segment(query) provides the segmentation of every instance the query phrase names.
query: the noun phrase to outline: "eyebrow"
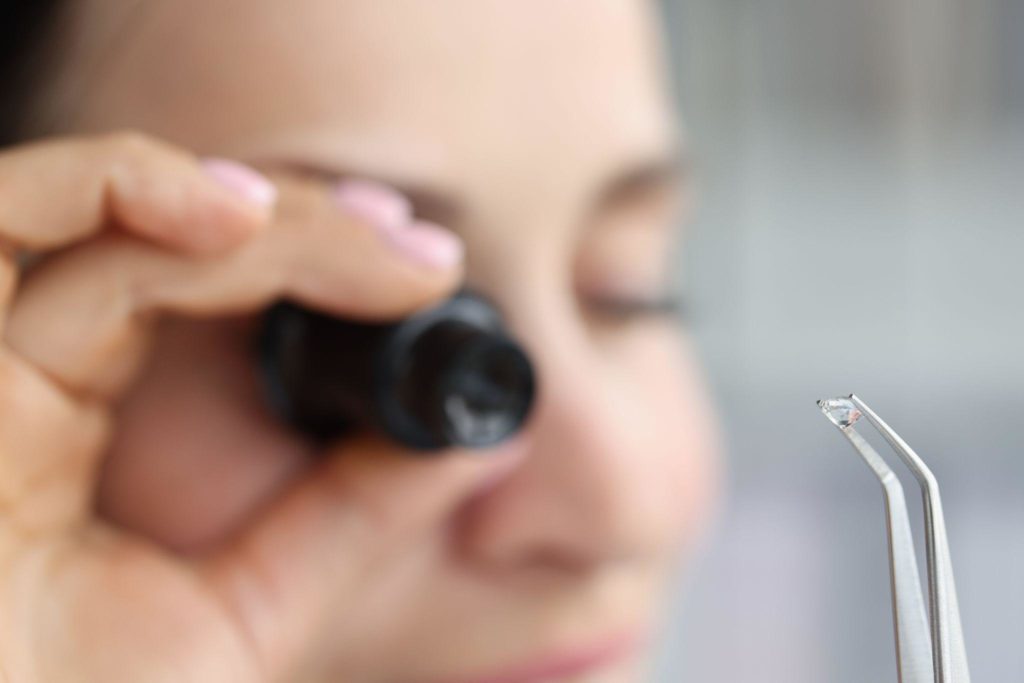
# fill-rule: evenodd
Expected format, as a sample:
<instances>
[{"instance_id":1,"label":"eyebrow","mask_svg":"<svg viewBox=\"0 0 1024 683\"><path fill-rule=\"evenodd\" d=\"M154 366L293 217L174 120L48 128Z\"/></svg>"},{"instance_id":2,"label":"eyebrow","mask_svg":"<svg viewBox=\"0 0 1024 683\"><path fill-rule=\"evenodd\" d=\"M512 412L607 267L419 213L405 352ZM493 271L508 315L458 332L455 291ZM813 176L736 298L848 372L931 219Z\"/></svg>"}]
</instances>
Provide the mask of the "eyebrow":
<instances>
[{"instance_id":1,"label":"eyebrow","mask_svg":"<svg viewBox=\"0 0 1024 683\"><path fill-rule=\"evenodd\" d=\"M287 160L274 162L275 166L322 182L334 184L350 179L367 180L385 185L404 195L411 203L414 215L421 219L437 223L451 229L457 228L464 217L464 209L454 190L421 182L395 177L390 177L386 174L358 171L331 166L321 162L313 163Z\"/></svg>"},{"instance_id":2,"label":"eyebrow","mask_svg":"<svg viewBox=\"0 0 1024 683\"><path fill-rule=\"evenodd\" d=\"M327 183L336 183L349 179L371 180L391 187L408 198L417 217L454 229L460 228L465 215L464 206L453 189L373 172L361 172L331 166L322 162L309 162L285 160L273 164L278 167ZM683 187L690 176L692 166L690 158L685 152L673 150L664 154L656 155L627 164L600 185L588 206L588 211L597 211L633 196L654 188L675 186Z\"/></svg>"}]
</instances>

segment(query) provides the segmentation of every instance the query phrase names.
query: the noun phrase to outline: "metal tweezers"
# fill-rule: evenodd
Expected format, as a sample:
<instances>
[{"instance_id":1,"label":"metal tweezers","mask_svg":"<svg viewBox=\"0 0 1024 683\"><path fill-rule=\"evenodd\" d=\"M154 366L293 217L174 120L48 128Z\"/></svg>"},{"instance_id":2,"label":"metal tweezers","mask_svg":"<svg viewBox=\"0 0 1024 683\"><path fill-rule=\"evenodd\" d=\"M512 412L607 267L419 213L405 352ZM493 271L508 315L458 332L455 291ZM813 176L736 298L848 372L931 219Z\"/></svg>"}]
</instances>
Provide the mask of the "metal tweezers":
<instances>
[{"instance_id":1,"label":"metal tweezers","mask_svg":"<svg viewBox=\"0 0 1024 683\"><path fill-rule=\"evenodd\" d=\"M969 683L970 679L945 525L938 486L934 475L910 446L856 395L818 401L818 405L850 442L881 482L885 496L893 612L900 683ZM922 490L928 576L928 616L925 611L907 508L901 483L879 454L852 426L862 417L866 418L890 445L916 478Z\"/></svg>"}]
</instances>

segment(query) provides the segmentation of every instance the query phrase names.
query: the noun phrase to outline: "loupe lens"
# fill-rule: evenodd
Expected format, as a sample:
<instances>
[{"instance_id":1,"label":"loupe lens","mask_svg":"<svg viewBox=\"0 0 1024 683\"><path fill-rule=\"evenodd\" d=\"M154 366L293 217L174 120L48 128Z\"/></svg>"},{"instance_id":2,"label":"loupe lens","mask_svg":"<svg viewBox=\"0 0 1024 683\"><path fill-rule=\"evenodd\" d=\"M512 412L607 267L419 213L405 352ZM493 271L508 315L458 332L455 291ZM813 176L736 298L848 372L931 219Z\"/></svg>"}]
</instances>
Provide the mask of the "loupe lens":
<instances>
[{"instance_id":1,"label":"loupe lens","mask_svg":"<svg viewBox=\"0 0 1024 683\"><path fill-rule=\"evenodd\" d=\"M524 354L514 345L499 338L486 338L460 353L445 374L439 387L446 432L450 441L470 447L486 446L498 442L516 431L525 419L532 401L534 390L532 369Z\"/></svg>"}]
</instances>

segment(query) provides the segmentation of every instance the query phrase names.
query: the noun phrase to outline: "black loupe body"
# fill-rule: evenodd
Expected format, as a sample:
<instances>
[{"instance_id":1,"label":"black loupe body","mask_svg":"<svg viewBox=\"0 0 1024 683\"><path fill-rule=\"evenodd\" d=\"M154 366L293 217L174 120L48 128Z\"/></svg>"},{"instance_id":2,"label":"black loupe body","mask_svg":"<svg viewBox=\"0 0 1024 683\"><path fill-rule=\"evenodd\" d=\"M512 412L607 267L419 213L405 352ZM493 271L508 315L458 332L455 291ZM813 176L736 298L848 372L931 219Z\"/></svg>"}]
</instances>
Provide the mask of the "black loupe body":
<instances>
[{"instance_id":1,"label":"black loupe body","mask_svg":"<svg viewBox=\"0 0 1024 683\"><path fill-rule=\"evenodd\" d=\"M507 334L498 311L483 298L465 290L436 307L391 324L355 322L318 313L286 301L268 310L259 341L260 360L271 403L285 420L301 432L320 440L335 439L354 429L374 429L413 449L428 451L453 447L476 448L492 445L513 435L525 421L534 401L535 379L531 362L522 348Z\"/></svg>"}]
</instances>

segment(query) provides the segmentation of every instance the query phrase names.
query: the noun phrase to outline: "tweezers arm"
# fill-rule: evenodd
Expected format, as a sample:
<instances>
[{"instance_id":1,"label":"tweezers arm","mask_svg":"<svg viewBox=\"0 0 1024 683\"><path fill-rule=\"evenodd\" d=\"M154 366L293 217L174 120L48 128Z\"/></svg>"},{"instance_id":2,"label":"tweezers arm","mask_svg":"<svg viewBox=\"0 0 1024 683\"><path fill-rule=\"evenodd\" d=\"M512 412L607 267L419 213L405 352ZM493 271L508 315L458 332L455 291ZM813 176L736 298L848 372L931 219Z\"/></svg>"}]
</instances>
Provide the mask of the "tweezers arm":
<instances>
[{"instance_id":1,"label":"tweezers arm","mask_svg":"<svg viewBox=\"0 0 1024 683\"><path fill-rule=\"evenodd\" d=\"M945 625L937 620L933 630L933 638L944 636L942 656L943 675L936 677L936 683L969 683L970 678L957 596L955 591L948 588L955 585L951 559L941 503L937 488L934 492L934 501L930 507L926 496L926 513L930 518L934 530L929 539L935 537L928 555L935 567L931 582L935 590L934 602L938 605L945 605Z\"/></svg>"},{"instance_id":2,"label":"tweezers arm","mask_svg":"<svg viewBox=\"0 0 1024 683\"><path fill-rule=\"evenodd\" d=\"M893 616L900 683L933 683L932 652L928 626L911 532L909 517L902 485L891 469L863 437L850 427L840 429L882 484L885 501L893 608Z\"/></svg>"},{"instance_id":3,"label":"tweezers arm","mask_svg":"<svg viewBox=\"0 0 1024 683\"><path fill-rule=\"evenodd\" d=\"M933 666L936 683L969 683L970 678L955 586L942 504L937 481L931 471L920 457L891 427L854 394L849 397L892 447L918 481L922 492L925 520L926 544L929 578L929 597L933 646Z\"/></svg>"}]
</instances>

